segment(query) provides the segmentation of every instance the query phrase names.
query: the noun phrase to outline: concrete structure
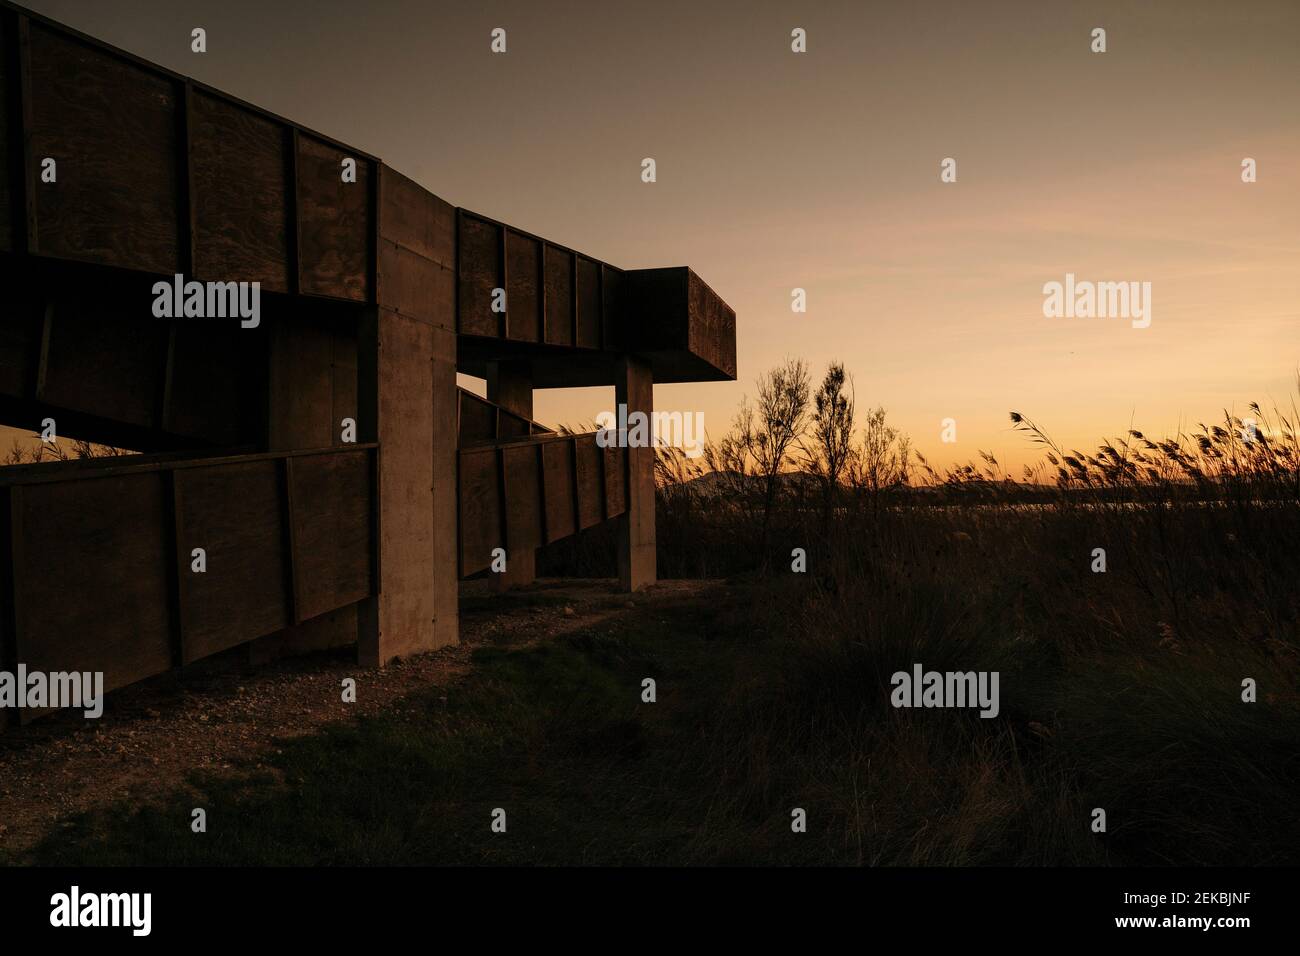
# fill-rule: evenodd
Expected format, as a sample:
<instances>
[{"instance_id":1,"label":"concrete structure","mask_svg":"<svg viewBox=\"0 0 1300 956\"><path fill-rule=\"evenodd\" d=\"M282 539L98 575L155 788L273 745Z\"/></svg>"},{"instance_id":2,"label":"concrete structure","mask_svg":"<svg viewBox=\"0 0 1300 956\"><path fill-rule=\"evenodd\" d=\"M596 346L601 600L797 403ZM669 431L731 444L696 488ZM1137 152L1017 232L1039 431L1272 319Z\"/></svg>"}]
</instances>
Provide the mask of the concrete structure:
<instances>
[{"instance_id":1,"label":"concrete structure","mask_svg":"<svg viewBox=\"0 0 1300 956\"><path fill-rule=\"evenodd\" d=\"M687 268L626 271L446 202L374 157L0 1L0 273L10 304L0 320L0 420L11 425L135 449L146 454L126 459L18 467L0 470L0 668L104 670L110 689L241 644L258 660L301 649L356 641L360 661L373 665L457 640L457 580L488 569L498 548L509 558L501 586L532 580L536 549L605 520L619 521L620 579L631 590L655 580L653 450L598 447L593 436L559 436L532 420L532 389L610 384L631 408L652 409L652 383L735 379L735 313ZM458 370L488 380L488 402L456 388ZM231 314L256 300L258 314Z\"/></svg>"}]
</instances>

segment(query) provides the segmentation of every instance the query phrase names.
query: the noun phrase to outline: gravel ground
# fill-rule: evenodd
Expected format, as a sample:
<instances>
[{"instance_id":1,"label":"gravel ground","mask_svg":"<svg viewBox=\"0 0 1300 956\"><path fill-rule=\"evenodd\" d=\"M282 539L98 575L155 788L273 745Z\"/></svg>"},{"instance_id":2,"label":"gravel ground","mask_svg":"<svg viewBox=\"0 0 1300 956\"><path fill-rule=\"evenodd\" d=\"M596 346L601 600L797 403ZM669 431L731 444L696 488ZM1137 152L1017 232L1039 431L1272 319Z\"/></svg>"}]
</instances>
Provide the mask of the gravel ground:
<instances>
[{"instance_id":1,"label":"gravel ground","mask_svg":"<svg viewBox=\"0 0 1300 956\"><path fill-rule=\"evenodd\" d=\"M483 645L525 645L567 633L702 586L700 582L665 582L631 600L606 581L542 581L527 588L496 596L482 580L462 585L461 643L396 661L379 671L359 668L348 648L280 661L252 670L239 650L182 677L168 675L109 694L103 716L93 721L65 712L0 732L0 855L14 862L73 814L123 799L147 800L183 785L193 770L236 772L232 761L246 762L275 752L280 741L314 732L326 723L381 711L430 686L447 686L469 671L472 650ZM341 681L349 676L357 679L357 703L343 704Z\"/></svg>"}]
</instances>

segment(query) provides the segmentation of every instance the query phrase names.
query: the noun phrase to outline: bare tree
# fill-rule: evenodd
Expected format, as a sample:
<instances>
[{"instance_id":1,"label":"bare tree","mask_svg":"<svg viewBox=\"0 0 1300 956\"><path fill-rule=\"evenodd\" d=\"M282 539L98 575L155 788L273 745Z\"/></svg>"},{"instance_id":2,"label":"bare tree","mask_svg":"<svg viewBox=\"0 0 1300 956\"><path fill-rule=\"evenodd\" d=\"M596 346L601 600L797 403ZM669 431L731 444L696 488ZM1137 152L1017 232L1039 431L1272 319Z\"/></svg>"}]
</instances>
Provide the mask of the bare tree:
<instances>
[{"instance_id":1,"label":"bare tree","mask_svg":"<svg viewBox=\"0 0 1300 956\"><path fill-rule=\"evenodd\" d=\"M871 502L873 510L877 508L882 494L891 489L908 484L910 477L909 463L911 451L909 438L898 430L886 424L886 409L878 407L866 417L862 444L852 459L849 471L850 482L860 493L864 493Z\"/></svg>"},{"instance_id":2,"label":"bare tree","mask_svg":"<svg viewBox=\"0 0 1300 956\"><path fill-rule=\"evenodd\" d=\"M704 449L704 466L713 478L712 494L716 506L720 505L739 512L746 526L757 524L756 504L754 500L753 485L755 478L755 467L749 452L753 430L753 410L746 398L741 404L728 433L718 440L709 442Z\"/></svg>"},{"instance_id":3,"label":"bare tree","mask_svg":"<svg viewBox=\"0 0 1300 956\"><path fill-rule=\"evenodd\" d=\"M784 363L768 371L758 381L757 409L751 413L747 404L741 406L741 435L763 484L762 555L766 566L772 513L776 499L780 472L794 463L792 454L807 428L810 382L807 365L802 359L787 359Z\"/></svg>"},{"instance_id":4,"label":"bare tree","mask_svg":"<svg viewBox=\"0 0 1300 956\"><path fill-rule=\"evenodd\" d=\"M804 449L805 467L822 481L824 497L823 523L829 525L836 504L840 483L854 454L853 435L855 416L855 401L851 376L847 375L842 363L832 362L829 366L821 385L813 397L812 434L809 447Z\"/></svg>"}]
</instances>

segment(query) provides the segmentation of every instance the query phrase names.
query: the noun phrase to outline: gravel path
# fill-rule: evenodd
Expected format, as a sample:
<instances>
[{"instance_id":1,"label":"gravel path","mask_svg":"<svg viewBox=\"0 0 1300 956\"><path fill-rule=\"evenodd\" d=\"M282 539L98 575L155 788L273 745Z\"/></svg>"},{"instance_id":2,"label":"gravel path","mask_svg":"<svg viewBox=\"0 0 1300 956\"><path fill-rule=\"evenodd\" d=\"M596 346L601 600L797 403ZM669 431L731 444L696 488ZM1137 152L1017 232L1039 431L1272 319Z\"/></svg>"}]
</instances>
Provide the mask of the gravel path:
<instances>
[{"instance_id":1,"label":"gravel path","mask_svg":"<svg viewBox=\"0 0 1300 956\"><path fill-rule=\"evenodd\" d=\"M631 600L606 581L542 581L528 588L494 596L485 582L469 582L462 586L461 643L397 661L378 671L358 668L348 649L283 660L252 671L237 652L181 679L171 674L110 694L102 717L94 721L66 712L0 732L0 859L21 863L26 852L75 813L127 798L142 802L183 785L192 770L235 771L232 761L246 762L275 752L280 741L314 732L328 722L375 713L429 686L447 686L469 671L473 649L486 645L523 646L587 627L667 597L701 589L703 582L665 582ZM343 704L341 681L349 676L357 679L357 703Z\"/></svg>"}]
</instances>

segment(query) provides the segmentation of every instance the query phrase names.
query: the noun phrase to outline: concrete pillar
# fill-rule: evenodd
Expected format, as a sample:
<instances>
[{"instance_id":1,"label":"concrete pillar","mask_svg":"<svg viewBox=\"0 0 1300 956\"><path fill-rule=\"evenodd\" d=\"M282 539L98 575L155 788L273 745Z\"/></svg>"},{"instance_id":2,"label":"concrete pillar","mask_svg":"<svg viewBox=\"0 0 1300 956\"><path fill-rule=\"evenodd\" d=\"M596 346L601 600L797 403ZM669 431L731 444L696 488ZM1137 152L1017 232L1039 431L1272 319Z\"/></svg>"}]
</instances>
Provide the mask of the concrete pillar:
<instances>
[{"instance_id":1,"label":"concrete pillar","mask_svg":"<svg viewBox=\"0 0 1300 956\"><path fill-rule=\"evenodd\" d=\"M533 377L530 363L525 360L488 362L487 375L487 399L507 411L531 420L533 416ZM536 577L536 551L532 548L512 548L507 551L506 572L493 574L489 575L499 591L532 583Z\"/></svg>"},{"instance_id":2,"label":"concrete pillar","mask_svg":"<svg viewBox=\"0 0 1300 956\"><path fill-rule=\"evenodd\" d=\"M655 520L654 447L627 448L626 454L628 470L627 509L618 519L618 542L617 546L620 588L629 593L654 584L657 579ZM640 410L650 417L653 411L653 373L649 363L633 355L619 359L616 371L616 405L626 405L628 414Z\"/></svg>"},{"instance_id":3,"label":"concrete pillar","mask_svg":"<svg viewBox=\"0 0 1300 956\"><path fill-rule=\"evenodd\" d=\"M395 658L433 649L458 640L456 336L454 302L454 208L388 168L381 165L378 306L368 311L359 340L359 440L379 442L380 594L362 603L357 626L358 659L365 666L382 666Z\"/></svg>"}]
</instances>

